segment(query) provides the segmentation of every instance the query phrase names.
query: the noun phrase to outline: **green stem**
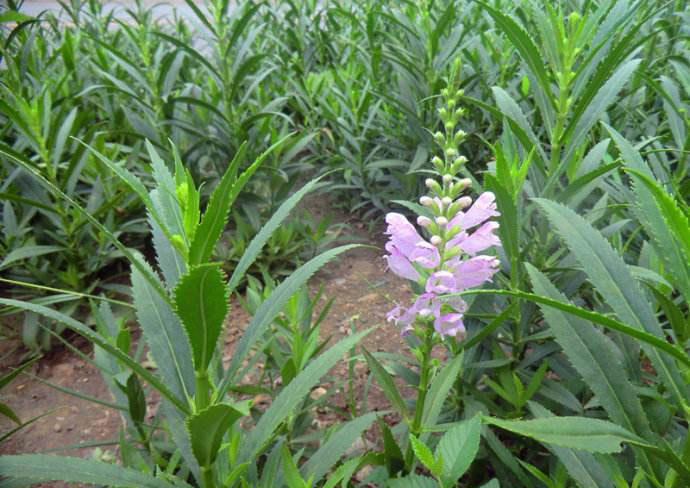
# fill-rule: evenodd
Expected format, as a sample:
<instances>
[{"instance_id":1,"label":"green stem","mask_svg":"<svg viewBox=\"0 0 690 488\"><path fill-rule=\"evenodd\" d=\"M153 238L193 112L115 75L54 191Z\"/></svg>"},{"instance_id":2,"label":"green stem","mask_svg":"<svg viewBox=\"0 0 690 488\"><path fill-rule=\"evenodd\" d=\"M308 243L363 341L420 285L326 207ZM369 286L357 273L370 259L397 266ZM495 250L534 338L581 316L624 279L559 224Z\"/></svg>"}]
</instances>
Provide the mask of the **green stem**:
<instances>
[{"instance_id":1,"label":"green stem","mask_svg":"<svg viewBox=\"0 0 690 488\"><path fill-rule=\"evenodd\" d=\"M212 467L210 466L201 466L202 488L214 488L215 484Z\"/></svg>"},{"instance_id":2,"label":"green stem","mask_svg":"<svg viewBox=\"0 0 690 488\"><path fill-rule=\"evenodd\" d=\"M209 379L207 371L198 371L195 373L196 385L196 392L194 396L195 406L197 411L202 410L209 406L211 398L210 392L211 392Z\"/></svg>"},{"instance_id":3,"label":"green stem","mask_svg":"<svg viewBox=\"0 0 690 488\"><path fill-rule=\"evenodd\" d=\"M420 348L422 355L420 367L420 379L418 387L418 391L417 400L415 408L415 415L409 431L416 436L420 434L426 396L429 384L431 362L430 361L433 344L433 329L427 328L424 340ZM414 459L414 454L411 443L408 445L405 457L405 463L408 469L412 470Z\"/></svg>"}]
</instances>

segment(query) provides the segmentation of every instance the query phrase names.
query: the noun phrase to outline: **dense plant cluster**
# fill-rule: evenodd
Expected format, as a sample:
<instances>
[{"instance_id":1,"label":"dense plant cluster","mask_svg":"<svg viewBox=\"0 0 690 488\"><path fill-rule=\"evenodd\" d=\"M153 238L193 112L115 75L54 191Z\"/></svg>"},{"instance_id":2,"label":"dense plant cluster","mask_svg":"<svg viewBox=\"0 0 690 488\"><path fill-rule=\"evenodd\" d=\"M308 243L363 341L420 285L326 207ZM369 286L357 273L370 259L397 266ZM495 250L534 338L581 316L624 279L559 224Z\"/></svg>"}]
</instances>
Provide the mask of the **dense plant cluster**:
<instances>
[{"instance_id":1,"label":"dense plant cluster","mask_svg":"<svg viewBox=\"0 0 690 488\"><path fill-rule=\"evenodd\" d=\"M34 454L0 456L0 483L18 487L53 480L108 486L192 487L309 486L635 488L690 486L690 46L690 6L687 1L625 0L534 2L449 0L409 2L287 0L280 2L185 1L185 15L159 19L142 1L116 15L96 0L63 3L62 15L25 16L19 2L10 0L0 15L0 226L0 314L21 314L24 343L32 350L48 347L50 337L68 329L86 338L123 421L117 463ZM307 281L319 268L355 245L326 248L335 238L328 224L289 218L306 194L324 187L347 209L385 220L388 270L408 280L416 298L389 311L387 324L372 324L331 345L318 335L330 303L315 318L321 294L311 295ZM316 408L329 408L330 395L309 395L321 378L346 354L350 370L360 361L391 406L385 412L367 412L365 400L350 397L339 423L323 431L312 427ZM221 337L231 315L227 299L245 284L250 323L225 365ZM377 325L402 334L408 347L398 354L373 354L357 344ZM0 402L0 412L17 425L1 441L29 422ZM31 365L31 360L0 379L0 389ZM147 398L162 399L152 421L146 414ZM250 400L258 393L271 397L267 408ZM143 334L135 348L130 318Z\"/></svg>"}]
</instances>

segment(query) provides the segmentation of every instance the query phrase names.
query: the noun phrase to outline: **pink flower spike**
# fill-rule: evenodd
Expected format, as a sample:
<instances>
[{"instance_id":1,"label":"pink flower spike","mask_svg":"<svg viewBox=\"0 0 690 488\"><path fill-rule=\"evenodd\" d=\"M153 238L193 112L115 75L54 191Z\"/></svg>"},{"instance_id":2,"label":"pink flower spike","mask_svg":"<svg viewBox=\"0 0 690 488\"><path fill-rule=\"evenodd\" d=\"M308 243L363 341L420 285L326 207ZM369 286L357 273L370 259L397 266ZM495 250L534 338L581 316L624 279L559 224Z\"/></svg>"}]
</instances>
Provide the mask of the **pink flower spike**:
<instances>
[{"instance_id":1,"label":"pink flower spike","mask_svg":"<svg viewBox=\"0 0 690 488\"><path fill-rule=\"evenodd\" d=\"M457 284L454 275L448 271L437 271L428 278L426 285L426 289L427 293L442 294L456 293L457 289Z\"/></svg>"},{"instance_id":2,"label":"pink flower spike","mask_svg":"<svg viewBox=\"0 0 690 488\"><path fill-rule=\"evenodd\" d=\"M500 240L497 235L494 234L495 230L499 228L499 223L492 221L490 221L485 223L474 232L458 243L460 249L471 256L473 256L493 246L500 246L501 244Z\"/></svg>"},{"instance_id":3,"label":"pink flower spike","mask_svg":"<svg viewBox=\"0 0 690 488\"><path fill-rule=\"evenodd\" d=\"M457 281L458 289L463 290L481 285L485 282L491 281L492 277L498 270L499 261L495 257L481 255L471 258L465 261L459 262L455 268L454 273Z\"/></svg>"},{"instance_id":4,"label":"pink flower spike","mask_svg":"<svg viewBox=\"0 0 690 488\"><path fill-rule=\"evenodd\" d=\"M439 249L425 241L418 242L409 256L410 260L419 264L425 268L430 269L434 268L439 265L441 257L438 250Z\"/></svg>"},{"instance_id":5,"label":"pink flower spike","mask_svg":"<svg viewBox=\"0 0 690 488\"><path fill-rule=\"evenodd\" d=\"M390 242L385 245L385 248L391 255L385 256L390 270L397 275L408 280L417 281L420 277L417 271L403 254L399 251L397 247Z\"/></svg>"},{"instance_id":6,"label":"pink flower spike","mask_svg":"<svg viewBox=\"0 0 690 488\"><path fill-rule=\"evenodd\" d=\"M409 258L410 255L415 248L417 243L423 241L423 239L416 230L414 226L402 215L397 213L388 213L386 216L386 221L388 225L386 233L391 236L389 242L393 244L404 256Z\"/></svg>"}]
</instances>

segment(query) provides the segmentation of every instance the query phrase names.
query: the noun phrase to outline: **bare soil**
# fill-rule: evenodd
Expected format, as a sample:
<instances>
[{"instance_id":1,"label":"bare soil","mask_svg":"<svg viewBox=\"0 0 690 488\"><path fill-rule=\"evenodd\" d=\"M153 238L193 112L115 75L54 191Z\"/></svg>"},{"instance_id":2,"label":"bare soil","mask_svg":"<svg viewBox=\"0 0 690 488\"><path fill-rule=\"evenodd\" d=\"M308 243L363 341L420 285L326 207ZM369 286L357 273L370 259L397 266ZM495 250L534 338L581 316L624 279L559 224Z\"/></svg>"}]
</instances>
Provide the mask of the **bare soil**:
<instances>
[{"instance_id":1,"label":"bare soil","mask_svg":"<svg viewBox=\"0 0 690 488\"><path fill-rule=\"evenodd\" d=\"M61 392L47 385L43 381L74 390L84 395L108 401L112 399L97 369L67 349L63 348L49 354L31 368L30 375L22 375L2 391L2 398L24 421L45 413L45 415L0 445L0 454L9 454L46 452L85 457L117 457L117 439L122 421L117 411ZM336 215L332 220L347 223L354 236L369 246L356 249L342 255L319 272L309 284L314 291L323 285L325 298L335 297L334 305L321 327L322 338L331 338L331 344L350 333L353 326L358 330L374 326L380 326L361 342L369 351L402 352L404 344L394 326L385 322L385 315L396 303L409 303L412 296L405 282L385 270L386 266L383 257L383 223L378 223L368 230L363 222L345 214ZM226 359L230 358L234 345L249 322L250 317L242 310L239 304L233 304L233 312L226 339ZM366 410L379 410L388 408L388 403L375 386L370 393ZM355 387L360 391L368 375L367 367L362 362L356 369ZM327 409L317 423L323 427L336 420L338 415ZM341 362L330 374L340 378L347 378L347 367ZM15 353L0 369L6 371L20 358ZM74 344L87 354L91 354L90 346L81 339ZM2 417L0 421L0 433L12 429L12 424ZM335 395L334 400L341 408L346 403L342 395ZM40 486L58 487L69 486L63 483L51 483ZM156 400L151 398L149 408L155 410ZM1 349L12 347L6 342ZM332 383L322 385L328 389Z\"/></svg>"}]
</instances>

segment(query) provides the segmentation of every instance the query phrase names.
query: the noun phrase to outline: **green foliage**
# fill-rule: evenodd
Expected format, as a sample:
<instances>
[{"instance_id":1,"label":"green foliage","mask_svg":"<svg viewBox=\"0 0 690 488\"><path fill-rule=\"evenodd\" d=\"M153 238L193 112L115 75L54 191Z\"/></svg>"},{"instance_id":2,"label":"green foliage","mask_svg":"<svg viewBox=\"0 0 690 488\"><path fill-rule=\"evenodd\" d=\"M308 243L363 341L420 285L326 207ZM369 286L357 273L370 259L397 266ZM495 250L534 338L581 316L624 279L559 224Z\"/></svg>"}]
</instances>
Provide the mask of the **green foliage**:
<instances>
[{"instance_id":1,"label":"green foliage","mask_svg":"<svg viewBox=\"0 0 690 488\"><path fill-rule=\"evenodd\" d=\"M185 1L186 15L164 23L142 1L116 16L95 0L62 4L67 23L48 13L31 19L11 0L0 11L0 263L3 315L25 313L19 321L26 346L44 350L65 327L88 339L115 401L100 403L124 414L120 466L77 459L4 456L0 464L5 484L50 480L126 486L368 486L683 487L690 483L689 389L690 381L690 236L689 232L690 70L688 63L690 12L687 1L516 2L455 0L400 2L290 0L277 5L265 2ZM439 137L462 116L464 173L477 191L493 191L500 212L501 270L490 288L467 293L466 338L441 345L431 336L406 338L412 355L355 351L365 329L330 347L319 335L330 305L306 286L315 271L353 246L331 247L339 228L290 216L308 193L326 188L331 202L370 218L396 204L413 209ZM343 390L339 381L318 401L308 393L345 352L370 367L362 407L374 383L393 410L362 415L351 386L337 425L319 433L310 427L315 414ZM234 326L228 300L241 291L252 319L226 366L221 349L223 331ZM127 319L134 316L142 332L141 347L134 348ZM153 423L146 418L146 399L163 398ZM460 90L463 107L448 106L444 92ZM271 399L269 408L244 401L260 393ZM0 412L13 420L12 435L22 419L0 403ZM379 438L370 442L375 419Z\"/></svg>"}]
</instances>

